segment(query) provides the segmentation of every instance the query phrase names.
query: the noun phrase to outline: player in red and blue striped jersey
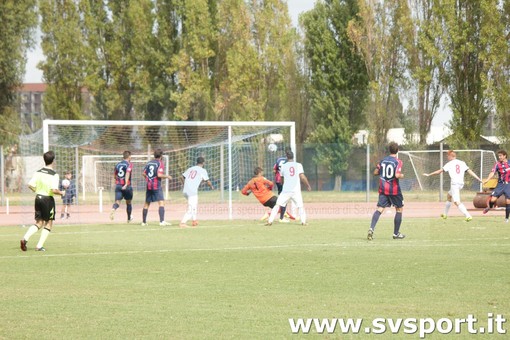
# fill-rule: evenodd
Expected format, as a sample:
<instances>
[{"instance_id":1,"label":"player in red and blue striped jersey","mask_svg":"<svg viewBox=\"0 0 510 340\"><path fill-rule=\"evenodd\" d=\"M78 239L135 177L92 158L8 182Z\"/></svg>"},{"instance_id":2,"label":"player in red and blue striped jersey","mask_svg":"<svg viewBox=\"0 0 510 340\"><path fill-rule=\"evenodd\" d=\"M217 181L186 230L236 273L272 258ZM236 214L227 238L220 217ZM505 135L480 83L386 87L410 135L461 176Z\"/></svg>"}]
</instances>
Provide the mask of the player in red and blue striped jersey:
<instances>
[{"instance_id":1,"label":"player in red and blue striped jersey","mask_svg":"<svg viewBox=\"0 0 510 340\"><path fill-rule=\"evenodd\" d=\"M390 154L378 163L377 167L374 171L374 175L379 176L379 197L377 205L378 209L374 212L367 238L368 240L372 240L375 227L383 211L388 207L395 206L396 210L394 221L394 228L393 239L402 239L406 237L399 232L402 221L402 214L404 203L404 201L399 182L399 179L403 178L404 176L402 172L402 161L396 157L399 149L397 143L393 142L389 144L388 149Z\"/></svg>"},{"instance_id":2,"label":"player in red and blue striped jersey","mask_svg":"<svg viewBox=\"0 0 510 340\"><path fill-rule=\"evenodd\" d=\"M504 150L498 150L497 152L498 162L496 163L485 181L483 181L484 184L494 177L497 172L498 176L498 181L496 187L491 194L489 199L488 206L484 209L483 214L485 214L492 208L493 208L498 198L504 194L506 199L506 210L505 214L506 222L508 222L510 214L510 165L507 159L507 152Z\"/></svg>"},{"instance_id":3,"label":"player in red and blue striped jersey","mask_svg":"<svg viewBox=\"0 0 510 340\"><path fill-rule=\"evenodd\" d=\"M110 219L114 220L115 211L119 208L121 199L125 199L126 203L127 222L132 222L132 206L133 190L131 184L131 180L132 170L133 166L131 162L131 151L123 151L123 160L116 164L114 169L115 191L115 202L112 207L110 215Z\"/></svg>"},{"instance_id":4,"label":"player in red and blue striped jersey","mask_svg":"<svg viewBox=\"0 0 510 340\"><path fill-rule=\"evenodd\" d=\"M146 181L147 188L146 189L146 197L142 213L142 226L146 226L147 222L146 221L149 207L152 202L158 202L159 208L159 214L160 226L172 225L164 220L165 216L164 197L162 189L162 179L166 178L171 179L173 178L169 175L164 174L164 165L161 159L163 154L162 150L158 148L154 152L154 159L150 161L146 164L142 174Z\"/></svg>"}]
</instances>

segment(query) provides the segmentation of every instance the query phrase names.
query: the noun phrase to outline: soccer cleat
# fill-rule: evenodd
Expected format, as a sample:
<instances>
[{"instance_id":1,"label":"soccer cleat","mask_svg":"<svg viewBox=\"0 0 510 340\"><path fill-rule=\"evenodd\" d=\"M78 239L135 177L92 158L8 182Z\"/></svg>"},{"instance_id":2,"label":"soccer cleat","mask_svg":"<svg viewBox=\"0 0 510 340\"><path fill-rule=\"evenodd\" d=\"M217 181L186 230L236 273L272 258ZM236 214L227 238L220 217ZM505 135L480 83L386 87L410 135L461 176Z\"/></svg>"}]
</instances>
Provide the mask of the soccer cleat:
<instances>
[{"instance_id":1,"label":"soccer cleat","mask_svg":"<svg viewBox=\"0 0 510 340\"><path fill-rule=\"evenodd\" d=\"M465 220L466 222L470 222L473 218L470 216L468 217L466 217Z\"/></svg>"},{"instance_id":2,"label":"soccer cleat","mask_svg":"<svg viewBox=\"0 0 510 340\"><path fill-rule=\"evenodd\" d=\"M266 221L265 226L272 226L272 222L267 222Z\"/></svg>"},{"instance_id":3,"label":"soccer cleat","mask_svg":"<svg viewBox=\"0 0 510 340\"><path fill-rule=\"evenodd\" d=\"M373 241L373 231L374 230L370 229L369 228L367 236L367 240L371 241L372 239Z\"/></svg>"},{"instance_id":4,"label":"soccer cleat","mask_svg":"<svg viewBox=\"0 0 510 340\"><path fill-rule=\"evenodd\" d=\"M128 218L127 223L131 223L134 219L135 218L132 217Z\"/></svg>"},{"instance_id":5,"label":"soccer cleat","mask_svg":"<svg viewBox=\"0 0 510 340\"><path fill-rule=\"evenodd\" d=\"M114 219L115 214L115 210L113 208L110 213L110 217L109 215L111 221L115 220Z\"/></svg>"},{"instance_id":6,"label":"soccer cleat","mask_svg":"<svg viewBox=\"0 0 510 340\"><path fill-rule=\"evenodd\" d=\"M291 221L289 219L285 218L281 219L279 219L279 222L282 223L288 223Z\"/></svg>"},{"instance_id":7,"label":"soccer cleat","mask_svg":"<svg viewBox=\"0 0 510 340\"><path fill-rule=\"evenodd\" d=\"M447 215L445 214L441 214L440 217L444 220L446 220L447 219Z\"/></svg>"},{"instance_id":8,"label":"soccer cleat","mask_svg":"<svg viewBox=\"0 0 510 340\"><path fill-rule=\"evenodd\" d=\"M25 239L21 239L20 242L20 247L22 251L27 251L27 241Z\"/></svg>"},{"instance_id":9,"label":"soccer cleat","mask_svg":"<svg viewBox=\"0 0 510 340\"><path fill-rule=\"evenodd\" d=\"M393 239L404 239L406 236L403 234L399 233L397 234L393 234Z\"/></svg>"},{"instance_id":10,"label":"soccer cleat","mask_svg":"<svg viewBox=\"0 0 510 340\"><path fill-rule=\"evenodd\" d=\"M289 212L285 212L284 217L285 217L291 220L296 220L296 218L288 213Z\"/></svg>"},{"instance_id":11,"label":"soccer cleat","mask_svg":"<svg viewBox=\"0 0 510 340\"><path fill-rule=\"evenodd\" d=\"M142 221L141 226L147 226L149 225L145 222L143 222Z\"/></svg>"},{"instance_id":12,"label":"soccer cleat","mask_svg":"<svg viewBox=\"0 0 510 340\"><path fill-rule=\"evenodd\" d=\"M302 222L301 225L304 226L308 226L308 223Z\"/></svg>"},{"instance_id":13,"label":"soccer cleat","mask_svg":"<svg viewBox=\"0 0 510 340\"><path fill-rule=\"evenodd\" d=\"M186 228L189 226L185 223L180 223L179 226L181 228Z\"/></svg>"},{"instance_id":14,"label":"soccer cleat","mask_svg":"<svg viewBox=\"0 0 510 340\"><path fill-rule=\"evenodd\" d=\"M47 250L43 247L39 247L41 248L35 248L36 251L40 251L43 252Z\"/></svg>"},{"instance_id":15,"label":"soccer cleat","mask_svg":"<svg viewBox=\"0 0 510 340\"><path fill-rule=\"evenodd\" d=\"M193 222L192 220L192 225L193 227L197 227L198 225L198 221L194 220Z\"/></svg>"},{"instance_id":16,"label":"soccer cleat","mask_svg":"<svg viewBox=\"0 0 510 340\"><path fill-rule=\"evenodd\" d=\"M483 214L487 214L490 209L490 207L486 207L485 209L484 207Z\"/></svg>"},{"instance_id":17,"label":"soccer cleat","mask_svg":"<svg viewBox=\"0 0 510 340\"><path fill-rule=\"evenodd\" d=\"M509 219L505 219L505 223L509 223Z\"/></svg>"},{"instance_id":18,"label":"soccer cleat","mask_svg":"<svg viewBox=\"0 0 510 340\"><path fill-rule=\"evenodd\" d=\"M262 221L264 221L268 219L269 218L269 214L268 212L264 212L266 213L259 219Z\"/></svg>"},{"instance_id":19,"label":"soccer cleat","mask_svg":"<svg viewBox=\"0 0 510 340\"><path fill-rule=\"evenodd\" d=\"M171 223L163 221L158 224L161 226L171 226Z\"/></svg>"}]
</instances>

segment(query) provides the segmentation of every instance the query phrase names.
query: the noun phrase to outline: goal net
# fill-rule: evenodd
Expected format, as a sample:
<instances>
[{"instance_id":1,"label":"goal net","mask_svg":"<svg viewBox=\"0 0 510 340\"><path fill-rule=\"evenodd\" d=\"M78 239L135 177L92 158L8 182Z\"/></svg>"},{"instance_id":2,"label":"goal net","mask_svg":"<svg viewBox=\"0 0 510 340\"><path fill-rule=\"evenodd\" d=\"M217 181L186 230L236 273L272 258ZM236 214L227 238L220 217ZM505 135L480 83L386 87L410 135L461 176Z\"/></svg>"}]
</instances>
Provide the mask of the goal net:
<instances>
[{"instance_id":1,"label":"goal net","mask_svg":"<svg viewBox=\"0 0 510 340\"><path fill-rule=\"evenodd\" d=\"M232 201L238 198L237 190L243 187L253 175L253 169L257 166L261 166L269 177L272 172L272 167L277 157L283 155L285 149L295 150L295 122L204 122L132 121L88 121L44 120L42 134L42 147L37 147L37 137L32 138L30 142L35 157L40 158L43 151L55 150L57 162L57 172L62 173L66 170L71 170L76 183L80 203L95 204L103 200L98 196L104 194L105 203L112 203L114 199L113 171L115 164L121 160L123 151L131 150L133 166L132 181L134 192L134 203L143 202L145 195L145 182L141 174L147 161L153 158L153 153L156 148L161 148L164 152L164 162L166 170L173 178L167 181L164 188L167 198L181 199L182 184L180 178L185 170L196 163L197 157L201 156L205 158L205 167L216 190L212 191L205 185L199 190L210 191L201 195L201 202L214 202L229 203L228 218L232 216ZM269 144L275 144L278 150L269 149Z\"/></svg>"},{"instance_id":2,"label":"goal net","mask_svg":"<svg viewBox=\"0 0 510 340\"><path fill-rule=\"evenodd\" d=\"M446 150L421 150L419 151L400 151L398 156L403 162L405 166L405 177L401 181L402 188L408 190L435 191L449 190L450 184L450 178L448 174L443 173L439 175L427 177L423 176L424 173L430 173L441 168L448 162ZM497 160L494 151L482 150L454 150L458 159L464 161L472 171L482 179L486 178ZM482 191L482 184L466 173L465 180L464 190L477 191Z\"/></svg>"}]
</instances>

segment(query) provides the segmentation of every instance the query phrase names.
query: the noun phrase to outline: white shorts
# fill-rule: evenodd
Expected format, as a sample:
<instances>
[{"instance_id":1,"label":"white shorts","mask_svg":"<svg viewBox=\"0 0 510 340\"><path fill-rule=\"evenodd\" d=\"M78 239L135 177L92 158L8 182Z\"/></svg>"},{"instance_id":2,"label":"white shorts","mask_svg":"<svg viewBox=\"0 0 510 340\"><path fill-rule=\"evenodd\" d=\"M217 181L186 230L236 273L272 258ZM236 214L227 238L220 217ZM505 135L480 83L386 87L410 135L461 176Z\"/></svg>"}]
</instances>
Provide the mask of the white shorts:
<instances>
[{"instance_id":1,"label":"white shorts","mask_svg":"<svg viewBox=\"0 0 510 340\"><path fill-rule=\"evenodd\" d=\"M289 200L293 200L292 201L298 209L299 208L303 207L303 201L301 192L282 192L278 197L276 204L280 206L286 206Z\"/></svg>"},{"instance_id":2,"label":"white shorts","mask_svg":"<svg viewBox=\"0 0 510 340\"><path fill-rule=\"evenodd\" d=\"M452 201L455 202L460 202L460 192L464 185L465 184L453 184L452 182L450 190L448 193L452 198Z\"/></svg>"}]
</instances>

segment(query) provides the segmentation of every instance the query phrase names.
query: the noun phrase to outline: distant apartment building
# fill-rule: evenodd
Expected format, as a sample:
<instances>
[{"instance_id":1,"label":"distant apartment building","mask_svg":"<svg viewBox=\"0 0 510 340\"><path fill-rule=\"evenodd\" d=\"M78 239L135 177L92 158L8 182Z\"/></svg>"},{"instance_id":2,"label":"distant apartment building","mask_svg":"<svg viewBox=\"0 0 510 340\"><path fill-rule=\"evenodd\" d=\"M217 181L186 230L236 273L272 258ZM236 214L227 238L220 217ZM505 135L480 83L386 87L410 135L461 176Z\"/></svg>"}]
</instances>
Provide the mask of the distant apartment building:
<instances>
[{"instance_id":1,"label":"distant apartment building","mask_svg":"<svg viewBox=\"0 0 510 340\"><path fill-rule=\"evenodd\" d=\"M44 115L43 98L45 91L46 93L47 84L41 83L25 83L19 92L20 98L20 114L21 122L26 124L33 132L42 126L42 121L45 117Z\"/></svg>"}]
</instances>

